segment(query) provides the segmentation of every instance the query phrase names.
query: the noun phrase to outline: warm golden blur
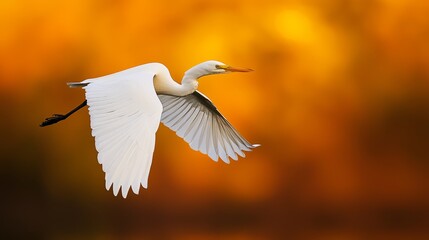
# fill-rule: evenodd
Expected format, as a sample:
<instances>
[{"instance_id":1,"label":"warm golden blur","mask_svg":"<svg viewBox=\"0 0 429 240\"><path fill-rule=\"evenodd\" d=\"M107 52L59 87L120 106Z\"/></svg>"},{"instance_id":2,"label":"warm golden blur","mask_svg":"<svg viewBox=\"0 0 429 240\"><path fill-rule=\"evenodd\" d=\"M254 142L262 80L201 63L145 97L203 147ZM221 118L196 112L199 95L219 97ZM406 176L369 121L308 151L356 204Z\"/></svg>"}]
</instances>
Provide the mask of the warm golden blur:
<instances>
[{"instance_id":1,"label":"warm golden blur","mask_svg":"<svg viewBox=\"0 0 429 240\"><path fill-rule=\"evenodd\" d=\"M429 0L327 0L207 1L203 0L181 1L159 0L152 3L137 0L117 1L74 0L65 1L1 0L0 5L0 93L2 137L1 143L2 235L54 239L336 239L423 239L429 235ZM202 61L214 59L236 66L252 68L257 71L202 78L199 89L212 99L219 109L248 140L263 145L238 161L228 165L211 161L208 157L191 150L185 142L162 125L159 130L148 190L142 190L138 196L130 194L128 199L116 198L104 189L104 175L97 161L87 110L82 110L66 121L50 127L39 128L38 124L51 113L65 113L85 99L83 90L67 88L65 83L103 75L148 62L161 62L168 66L174 78L179 80L186 69Z\"/></svg>"}]
</instances>

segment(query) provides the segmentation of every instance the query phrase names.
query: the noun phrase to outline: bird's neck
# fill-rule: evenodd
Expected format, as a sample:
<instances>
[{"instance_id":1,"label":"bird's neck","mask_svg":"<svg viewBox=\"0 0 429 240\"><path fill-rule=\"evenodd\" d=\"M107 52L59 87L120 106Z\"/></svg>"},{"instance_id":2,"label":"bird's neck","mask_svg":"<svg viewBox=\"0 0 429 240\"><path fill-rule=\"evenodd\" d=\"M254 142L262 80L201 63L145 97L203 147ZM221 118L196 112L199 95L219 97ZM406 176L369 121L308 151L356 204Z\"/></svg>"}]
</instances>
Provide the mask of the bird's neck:
<instances>
[{"instance_id":1,"label":"bird's neck","mask_svg":"<svg viewBox=\"0 0 429 240\"><path fill-rule=\"evenodd\" d=\"M190 73L189 75L187 71L181 81L181 86L186 89L191 89L192 91L191 93L197 90L198 86L198 77L195 76L191 74Z\"/></svg>"},{"instance_id":2,"label":"bird's neck","mask_svg":"<svg viewBox=\"0 0 429 240\"><path fill-rule=\"evenodd\" d=\"M182 80L181 84L180 84L173 80L169 74L159 73L155 76L154 83L157 94L163 94L177 96L184 96L188 95L192 93L196 90L198 86L198 82L197 79L185 75L185 76Z\"/></svg>"},{"instance_id":3,"label":"bird's neck","mask_svg":"<svg viewBox=\"0 0 429 240\"><path fill-rule=\"evenodd\" d=\"M192 93L194 91L198 88L198 79L204 76L212 74L203 68L199 65L197 65L187 70L189 71L186 71L184 76L182 79L182 86L193 89Z\"/></svg>"}]
</instances>

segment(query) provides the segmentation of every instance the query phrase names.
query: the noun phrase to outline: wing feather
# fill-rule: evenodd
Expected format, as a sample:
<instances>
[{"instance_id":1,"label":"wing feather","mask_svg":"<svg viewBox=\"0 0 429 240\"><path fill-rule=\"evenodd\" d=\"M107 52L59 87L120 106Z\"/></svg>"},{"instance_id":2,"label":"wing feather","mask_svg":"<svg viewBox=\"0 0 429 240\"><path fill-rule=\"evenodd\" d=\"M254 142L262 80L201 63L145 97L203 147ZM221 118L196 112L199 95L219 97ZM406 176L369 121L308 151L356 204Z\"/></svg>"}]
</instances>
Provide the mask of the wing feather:
<instances>
[{"instance_id":1,"label":"wing feather","mask_svg":"<svg viewBox=\"0 0 429 240\"><path fill-rule=\"evenodd\" d=\"M163 106L164 110L161 116L161 122L172 130L176 132L176 134L187 142L193 150L197 150L207 155L216 162L220 157L225 163L229 163L229 157L237 161L238 156L245 157L243 151L251 151L251 149L260 145L256 144L251 144L235 130L232 126L220 113L210 100L198 91L183 97L159 94L158 96Z\"/></svg>"},{"instance_id":2,"label":"wing feather","mask_svg":"<svg viewBox=\"0 0 429 240\"><path fill-rule=\"evenodd\" d=\"M147 181L153 155L155 140L155 134L158 128L162 111L162 105L156 94L153 83L154 72L138 72L134 74L129 74L110 76L105 79L99 78L95 81L88 80L84 81L87 101L90 115L92 134L95 138L96 148L98 152L98 159L106 175L106 189L109 190L113 185L113 192L116 196L120 190L125 199L130 188L138 195L140 185L147 189Z\"/></svg>"},{"instance_id":3,"label":"wing feather","mask_svg":"<svg viewBox=\"0 0 429 240\"><path fill-rule=\"evenodd\" d=\"M177 127L180 129L176 132L179 137L184 138L186 133L190 127L191 121L186 121L191 118L192 118L196 117L195 116L198 112L195 108L190 105L191 106L185 116L183 116L183 121L182 119L183 124Z\"/></svg>"}]
</instances>

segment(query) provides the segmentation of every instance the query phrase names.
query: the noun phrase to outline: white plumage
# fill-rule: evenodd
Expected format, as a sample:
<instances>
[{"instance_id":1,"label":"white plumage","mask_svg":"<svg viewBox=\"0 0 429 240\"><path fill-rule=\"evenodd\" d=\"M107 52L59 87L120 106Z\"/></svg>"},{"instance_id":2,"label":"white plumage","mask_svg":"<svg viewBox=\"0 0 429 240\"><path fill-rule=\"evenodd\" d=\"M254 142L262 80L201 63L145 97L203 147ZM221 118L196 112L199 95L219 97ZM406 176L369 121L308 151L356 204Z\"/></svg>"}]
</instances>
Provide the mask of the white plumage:
<instances>
[{"instance_id":1,"label":"white plumage","mask_svg":"<svg viewBox=\"0 0 429 240\"><path fill-rule=\"evenodd\" d=\"M91 79L76 83L67 83L71 87L83 87L86 92L86 99L89 110L92 133L98 153L98 160L106 174L106 189L108 190L113 186L113 192L116 196L120 189L125 199L130 187L135 194L139 193L140 185L147 189L149 175L155 143L155 134L161 122L190 144L191 148L206 154L216 162L220 157L225 163L229 163L229 158L237 160L238 156L245 157L244 151L248 151L260 145L250 143L242 137L220 113L208 98L196 90L198 86L198 78L206 75L233 72L246 72L252 70L241 68L234 68L217 61L208 61L195 66L187 71L182 80L182 85L175 82L164 65L157 63L146 64L102 77ZM47 120L42 126L49 125L66 118L79 108L66 115L55 115ZM59 116L63 119L54 119Z\"/></svg>"}]
</instances>

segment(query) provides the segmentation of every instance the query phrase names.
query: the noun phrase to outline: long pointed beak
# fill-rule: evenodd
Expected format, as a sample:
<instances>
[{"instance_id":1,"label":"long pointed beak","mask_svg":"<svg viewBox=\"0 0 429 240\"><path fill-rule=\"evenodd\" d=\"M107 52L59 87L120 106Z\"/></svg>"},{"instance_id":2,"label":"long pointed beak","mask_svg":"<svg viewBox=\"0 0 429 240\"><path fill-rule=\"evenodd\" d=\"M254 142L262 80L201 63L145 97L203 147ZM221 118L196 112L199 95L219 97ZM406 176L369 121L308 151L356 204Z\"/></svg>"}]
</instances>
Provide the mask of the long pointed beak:
<instances>
[{"instance_id":1,"label":"long pointed beak","mask_svg":"<svg viewBox=\"0 0 429 240\"><path fill-rule=\"evenodd\" d=\"M226 71L231 72L247 72L254 71L254 70L246 68L236 67L228 66L224 68Z\"/></svg>"}]
</instances>

